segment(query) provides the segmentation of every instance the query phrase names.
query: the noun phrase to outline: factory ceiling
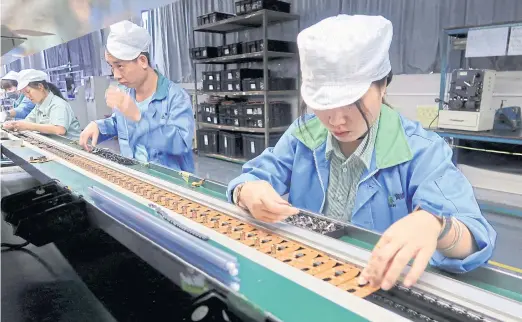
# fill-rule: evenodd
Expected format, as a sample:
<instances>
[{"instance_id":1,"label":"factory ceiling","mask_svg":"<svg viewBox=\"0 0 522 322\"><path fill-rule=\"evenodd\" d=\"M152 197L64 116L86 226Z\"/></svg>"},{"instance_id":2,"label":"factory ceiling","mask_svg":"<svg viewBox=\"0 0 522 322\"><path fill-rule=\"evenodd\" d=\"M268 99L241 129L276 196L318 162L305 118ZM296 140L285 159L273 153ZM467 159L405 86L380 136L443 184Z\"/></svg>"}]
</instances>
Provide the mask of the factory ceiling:
<instances>
[{"instance_id":1,"label":"factory ceiling","mask_svg":"<svg viewBox=\"0 0 522 322\"><path fill-rule=\"evenodd\" d=\"M22 57L34 54L82 36L94 31L102 29L116 22L135 16L139 16L142 11L162 6L178 0L40 0L2 0L0 5L1 17L1 64L7 64Z\"/></svg>"}]
</instances>

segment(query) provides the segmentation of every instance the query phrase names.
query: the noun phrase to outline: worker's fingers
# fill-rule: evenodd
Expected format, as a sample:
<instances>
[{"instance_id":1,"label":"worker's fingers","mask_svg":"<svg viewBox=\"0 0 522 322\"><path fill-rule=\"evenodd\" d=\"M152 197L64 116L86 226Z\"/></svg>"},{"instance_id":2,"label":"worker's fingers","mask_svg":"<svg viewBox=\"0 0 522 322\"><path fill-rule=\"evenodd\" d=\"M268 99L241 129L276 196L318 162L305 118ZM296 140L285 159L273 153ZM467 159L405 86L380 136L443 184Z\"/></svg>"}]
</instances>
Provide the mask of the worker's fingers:
<instances>
[{"instance_id":1,"label":"worker's fingers","mask_svg":"<svg viewBox=\"0 0 522 322\"><path fill-rule=\"evenodd\" d=\"M428 248L424 248L419 251L415 259L409 272L404 280L404 284L406 287L410 287L417 282L417 281L425 270L428 265L429 261L433 254L434 250Z\"/></svg>"},{"instance_id":2,"label":"worker's fingers","mask_svg":"<svg viewBox=\"0 0 522 322\"><path fill-rule=\"evenodd\" d=\"M392 241L380 248L375 248L373 252L370 260L368 265L363 272L363 276L369 281L372 286L380 286L385 270L396 254L403 246L405 244L401 241Z\"/></svg>"},{"instance_id":3,"label":"worker's fingers","mask_svg":"<svg viewBox=\"0 0 522 322\"><path fill-rule=\"evenodd\" d=\"M79 141L79 145L83 147L86 151L89 151L88 142L89 137L90 139L90 133L88 129L86 129L81 133Z\"/></svg>"},{"instance_id":4,"label":"worker's fingers","mask_svg":"<svg viewBox=\"0 0 522 322\"><path fill-rule=\"evenodd\" d=\"M384 272L384 277L381 286L382 289L387 290L391 289L396 282L404 268L405 268L410 260L416 255L419 250L417 246L406 245L400 249L394 257L389 268Z\"/></svg>"},{"instance_id":5,"label":"worker's fingers","mask_svg":"<svg viewBox=\"0 0 522 322\"><path fill-rule=\"evenodd\" d=\"M94 131L92 135L91 144L94 148L97 144L98 138L99 137L99 133L98 131Z\"/></svg>"},{"instance_id":6,"label":"worker's fingers","mask_svg":"<svg viewBox=\"0 0 522 322\"><path fill-rule=\"evenodd\" d=\"M281 200L277 199L269 198L266 197L261 199L263 206L264 210L279 216L284 216L289 217L287 216L295 215L299 213L298 209L295 208L291 206L283 199L279 197L280 199Z\"/></svg>"}]
</instances>

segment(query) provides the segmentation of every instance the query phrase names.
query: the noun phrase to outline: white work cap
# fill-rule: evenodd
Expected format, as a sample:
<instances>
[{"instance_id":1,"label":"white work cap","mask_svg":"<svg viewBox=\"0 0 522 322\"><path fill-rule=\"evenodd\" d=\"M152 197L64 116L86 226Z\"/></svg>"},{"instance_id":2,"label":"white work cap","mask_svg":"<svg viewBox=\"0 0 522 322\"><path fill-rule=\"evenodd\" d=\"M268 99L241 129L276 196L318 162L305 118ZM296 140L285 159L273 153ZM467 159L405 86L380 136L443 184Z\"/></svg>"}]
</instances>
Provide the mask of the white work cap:
<instances>
[{"instance_id":1,"label":"white work cap","mask_svg":"<svg viewBox=\"0 0 522 322\"><path fill-rule=\"evenodd\" d=\"M109 54L118 59L127 61L136 59L142 52L148 52L151 41L151 38L147 30L129 21L126 20L121 22L111 25L106 47Z\"/></svg>"},{"instance_id":2,"label":"white work cap","mask_svg":"<svg viewBox=\"0 0 522 322\"><path fill-rule=\"evenodd\" d=\"M17 81L18 79L18 73L14 71L10 71L0 79L5 80L13 80Z\"/></svg>"},{"instance_id":3,"label":"white work cap","mask_svg":"<svg viewBox=\"0 0 522 322\"><path fill-rule=\"evenodd\" d=\"M352 104L361 98L368 90L372 82L382 79L387 76L391 69L389 58L389 49L393 34L392 25L390 21L381 16L347 15L340 15L328 18L300 32L297 38L301 67L302 77L301 94L304 101L310 108L320 110L332 109Z\"/></svg>"},{"instance_id":4,"label":"white work cap","mask_svg":"<svg viewBox=\"0 0 522 322\"><path fill-rule=\"evenodd\" d=\"M25 69L27 70L22 70L18 75L18 83L17 90L21 90L28 86L29 82L44 81L48 81L48 76L45 72L33 69Z\"/></svg>"}]
</instances>

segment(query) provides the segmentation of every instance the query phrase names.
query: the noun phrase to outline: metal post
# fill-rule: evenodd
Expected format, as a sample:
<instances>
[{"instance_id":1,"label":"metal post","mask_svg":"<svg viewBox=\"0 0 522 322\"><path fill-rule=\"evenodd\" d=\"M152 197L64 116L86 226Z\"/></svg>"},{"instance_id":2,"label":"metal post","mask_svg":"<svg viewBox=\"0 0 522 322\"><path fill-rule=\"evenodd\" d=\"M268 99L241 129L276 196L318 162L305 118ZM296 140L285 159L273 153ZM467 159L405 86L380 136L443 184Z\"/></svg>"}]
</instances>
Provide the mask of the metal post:
<instances>
[{"instance_id":1,"label":"metal post","mask_svg":"<svg viewBox=\"0 0 522 322\"><path fill-rule=\"evenodd\" d=\"M446 82L446 77L448 58L447 60L448 50L449 36L445 30L442 30L440 38L441 38L440 43L440 56L441 60L440 81L440 85L439 100L440 98L439 106L439 110L443 110L445 96Z\"/></svg>"},{"instance_id":2,"label":"metal post","mask_svg":"<svg viewBox=\"0 0 522 322\"><path fill-rule=\"evenodd\" d=\"M302 101L301 103L302 98L300 94L301 82L301 76L300 61L299 52L297 52L297 58L296 56L297 64L297 82L296 86L297 92L297 114L299 114L299 109L302 103ZM300 30L300 15L297 19L297 34L299 34Z\"/></svg>"},{"instance_id":3,"label":"metal post","mask_svg":"<svg viewBox=\"0 0 522 322\"><path fill-rule=\"evenodd\" d=\"M265 150L269 146L270 138L270 111L268 99L269 89L268 64L267 43L267 30L268 20L266 10L263 10L263 23L262 30L263 36L263 45L264 43L263 50L263 77L264 89L263 93L264 101L264 123L265 129L264 127L265 139Z\"/></svg>"},{"instance_id":4,"label":"metal post","mask_svg":"<svg viewBox=\"0 0 522 322\"><path fill-rule=\"evenodd\" d=\"M197 130L198 131L200 129L198 101L197 77L197 65L193 58L191 58L192 60L193 66L194 88L194 100L195 106L192 108L195 108L195 119L196 129L195 138L194 143L195 141L195 147L193 147L197 149L198 156L199 155ZM193 48L196 47L195 42L195 32L196 31L192 30L192 41Z\"/></svg>"}]
</instances>

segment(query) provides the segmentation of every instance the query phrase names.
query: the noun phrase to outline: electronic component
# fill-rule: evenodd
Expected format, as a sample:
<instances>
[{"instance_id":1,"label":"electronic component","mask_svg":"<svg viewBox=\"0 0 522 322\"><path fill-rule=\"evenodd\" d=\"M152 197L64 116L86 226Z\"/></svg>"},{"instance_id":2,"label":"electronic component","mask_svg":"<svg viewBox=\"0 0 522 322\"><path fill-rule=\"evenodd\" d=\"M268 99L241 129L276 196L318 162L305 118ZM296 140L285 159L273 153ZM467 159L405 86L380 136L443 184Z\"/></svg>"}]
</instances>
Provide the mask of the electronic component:
<instances>
[{"instance_id":1,"label":"electronic component","mask_svg":"<svg viewBox=\"0 0 522 322\"><path fill-rule=\"evenodd\" d=\"M438 124L439 128L475 131L485 131L492 130L493 126L496 108L492 104L492 95L494 87L496 75L496 71L490 70L461 69L453 71L450 86L449 95L448 108L440 111Z\"/></svg>"}]
</instances>

